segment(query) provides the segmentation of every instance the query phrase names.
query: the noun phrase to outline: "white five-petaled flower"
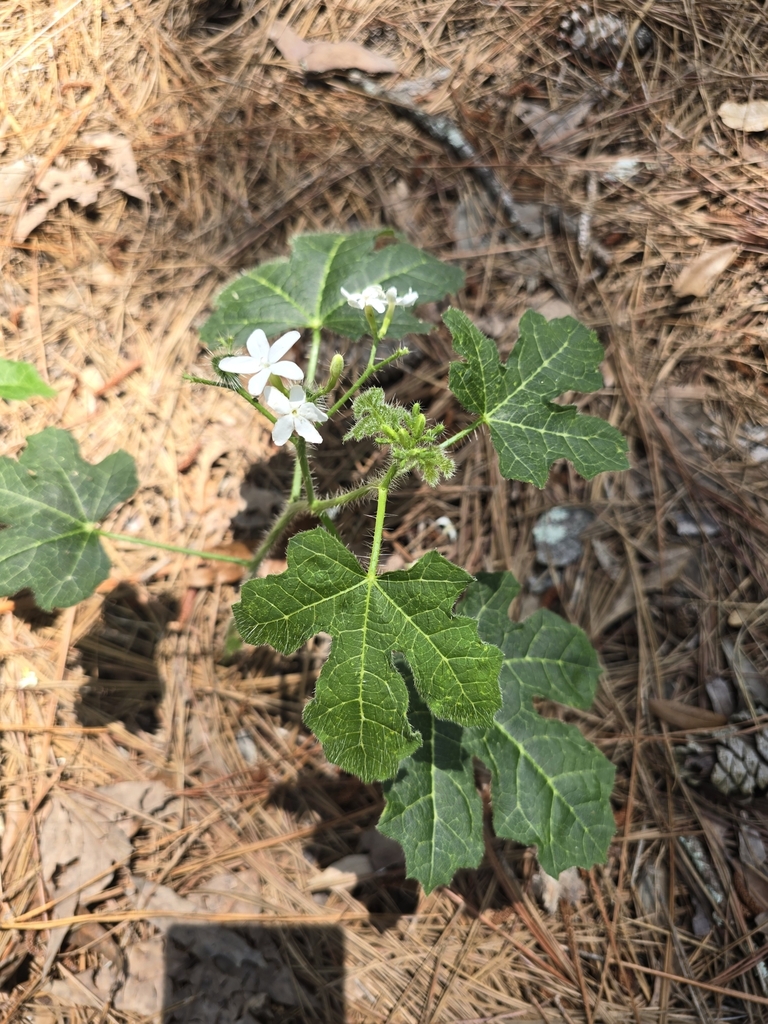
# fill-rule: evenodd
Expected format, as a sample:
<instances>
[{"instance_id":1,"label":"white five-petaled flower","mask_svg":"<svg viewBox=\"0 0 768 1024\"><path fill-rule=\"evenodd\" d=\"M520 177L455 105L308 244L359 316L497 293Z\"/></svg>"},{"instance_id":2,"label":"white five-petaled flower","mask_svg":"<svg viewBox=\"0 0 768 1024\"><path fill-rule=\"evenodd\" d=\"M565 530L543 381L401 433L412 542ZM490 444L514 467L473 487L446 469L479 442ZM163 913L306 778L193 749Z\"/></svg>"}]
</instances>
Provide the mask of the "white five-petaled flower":
<instances>
[{"instance_id":1,"label":"white five-petaled flower","mask_svg":"<svg viewBox=\"0 0 768 1024\"><path fill-rule=\"evenodd\" d=\"M354 308L363 309L368 305L380 314L384 313L391 302L395 306L407 307L412 305L418 300L418 293L410 289L406 295L398 297L396 288L392 287L385 292L380 285L369 285L360 292L350 293L342 287L341 292L349 305Z\"/></svg>"},{"instance_id":2,"label":"white five-petaled flower","mask_svg":"<svg viewBox=\"0 0 768 1024\"><path fill-rule=\"evenodd\" d=\"M264 399L278 417L273 427L272 436L274 443L279 446L284 445L294 432L306 440L315 443L322 443L322 437L313 424L325 422L329 417L313 403L307 401L304 389L294 384L287 397L274 387L268 387L265 392Z\"/></svg>"},{"instance_id":3,"label":"white five-petaled flower","mask_svg":"<svg viewBox=\"0 0 768 1024\"><path fill-rule=\"evenodd\" d=\"M220 369L231 373L252 375L248 383L248 391L255 396L261 396L272 374L294 381L303 379L304 373L295 363L282 359L301 336L299 331L287 332L270 345L263 330L257 328L247 339L246 346L249 356L229 356L220 360L218 365Z\"/></svg>"},{"instance_id":4,"label":"white five-petaled flower","mask_svg":"<svg viewBox=\"0 0 768 1024\"><path fill-rule=\"evenodd\" d=\"M363 309L367 306L371 306L377 313L381 314L386 310L388 303L387 297L380 285L369 285L360 292L354 293L349 293L343 287L339 290L352 308Z\"/></svg>"},{"instance_id":5,"label":"white five-petaled flower","mask_svg":"<svg viewBox=\"0 0 768 1024\"><path fill-rule=\"evenodd\" d=\"M395 306L404 307L409 307L415 304L418 299L418 293L411 289L403 296L398 297L396 288L392 287L386 293L388 300L394 299Z\"/></svg>"}]
</instances>

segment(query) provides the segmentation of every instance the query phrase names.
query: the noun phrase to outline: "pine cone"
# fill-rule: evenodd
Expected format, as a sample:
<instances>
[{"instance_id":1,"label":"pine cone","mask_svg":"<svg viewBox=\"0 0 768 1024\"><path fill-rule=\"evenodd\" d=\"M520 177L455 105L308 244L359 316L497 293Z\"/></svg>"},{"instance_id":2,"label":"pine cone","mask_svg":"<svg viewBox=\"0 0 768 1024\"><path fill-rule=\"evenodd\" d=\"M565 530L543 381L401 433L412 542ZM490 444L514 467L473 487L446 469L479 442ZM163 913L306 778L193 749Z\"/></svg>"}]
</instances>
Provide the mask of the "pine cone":
<instances>
[{"instance_id":1,"label":"pine cone","mask_svg":"<svg viewBox=\"0 0 768 1024\"><path fill-rule=\"evenodd\" d=\"M742 723L753 721L749 711L732 715L728 727L713 732L707 743L691 736L680 752L682 772L687 781L694 785L710 782L725 796L738 795L749 799L758 792L768 790L768 727L754 733L739 736L739 728ZM765 708L759 707L755 709L759 715L766 714Z\"/></svg>"}]
</instances>

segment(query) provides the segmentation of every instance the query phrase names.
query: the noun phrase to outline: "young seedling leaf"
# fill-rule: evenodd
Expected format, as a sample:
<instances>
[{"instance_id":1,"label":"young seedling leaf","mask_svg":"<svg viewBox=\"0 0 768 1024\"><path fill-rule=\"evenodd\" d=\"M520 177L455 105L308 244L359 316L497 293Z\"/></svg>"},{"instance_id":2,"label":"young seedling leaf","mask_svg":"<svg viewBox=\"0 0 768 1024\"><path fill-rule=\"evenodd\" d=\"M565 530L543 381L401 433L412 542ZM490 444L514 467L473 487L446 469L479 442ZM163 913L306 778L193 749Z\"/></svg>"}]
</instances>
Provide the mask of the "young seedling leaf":
<instances>
[{"instance_id":1,"label":"young seedling leaf","mask_svg":"<svg viewBox=\"0 0 768 1024\"><path fill-rule=\"evenodd\" d=\"M17 461L6 457L0 459L0 521L8 528L0 530L0 593L11 594L25 588L33 589L38 605L44 610L76 604L91 594L108 575L110 563L93 527L114 507L129 498L138 486L133 458L121 450L95 465L81 459L77 441L65 430L49 428L27 438L27 446Z\"/></svg>"},{"instance_id":2,"label":"young seedling leaf","mask_svg":"<svg viewBox=\"0 0 768 1024\"><path fill-rule=\"evenodd\" d=\"M627 469L626 441L618 430L600 418L580 414L574 406L555 405L551 400L567 391L591 392L603 386L598 366L604 355L597 336L571 317L548 321L541 315L528 310L520 320L520 336L505 365L500 362L495 343L483 335L462 312L450 308L443 317L452 334L455 348L467 361L450 365L450 388L467 410L478 413L489 429L504 477L545 486L551 463L560 458L568 458L586 479L602 471Z\"/></svg>"},{"instance_id":3,"label":"young seedling leaf","mask_svg":"<svg viewBox=\"0 0 768 1024\"><path fill-rule=\"evenodd\" d=\"M292 239L290 257L265 263L239 277L220 293L215 311L201 329L201 338L214 349L231 337L236 345L242 346L252 331L259 327L270 337L294 329L327 329L356 340L369 331L363 311L350 308L341 293L341 286L353 294L368 285L380 284L384 289L394 286L401 295L411 288L419 293L419 303L435 301L458 289L463 281L463 274L458 268L447 266L428 254L400 240L375 251L376 241L392 233L376 229L349 234L308 234ZM433 325L418 320L407 308L397 308L387 336L396 339L408 333L427 333Z\"/></svg>"},{"instance_id":4,"label":"young seedling leaf","mask_svg":"<svg viewBox=\"0 0 768 1024\"><path fill-rule=\"evenodd\" d=\"M429 552L408 570L369 576L348 549L320 527L292 537L287 549L287 570L279 575L249 581L242 587L241 602L234 606L235 620L243 638L250 644L269 644L287 655L317 633L325 630L333 636L331 653L318 679L315 696L305 709L304 720L322 742L328 759L367 781L393 777L401 759L414 752L422 740L407 719L408 695L405 683L393 664L393 653L402 653L413 673L416 689L435 715L463 724L489 724L500 705L498 679L501 651L480 641L474 620L452 615L453 605L472 578L436 552Z\"/></svg>"},{"instance_id":5,"label":"young seedling leaf","mask_svg":"<svg viewBox=\"0 0 768 1024\"><path fill-rule=\"evenodd\" d=\"M0 359L0 398L8 400L24 400L32 396L54 397L58 393L42 380L34 366L26 362Z\"/></svg>"},{"instance_id":6,"label":"young seedling leaf","mask_svg":"<svg viewBox=\"0 0 768 1024\"><path fill-rule=\"evenodd\" d=\"M479 575L460 610L476 616L481 638L503 650L503 660L500 678L503 702L491 728L464 729L464 747L487 765L492 775L493 820L496 834L526 844L537 844L540 864L553 877L572 865L587 868L603 861L615 828L610 799L616 769L574 726L541 716L532 707L535 696L584 709L592 704L601 670L596 654L582 630L547 610L540 610L520 624L507 619L507 611L518 586L508 574Z\"/></svg>"},{"instance_id":7,"label":"young seedling leaf","mask_svg":"<svg viewBox=\"0 0 768 1024\"><path fill-rule=\"evenodd\" d=\"M413 688L409 672L401 667L409 687L410 701L409 719L413 729L422 736L423 746L402 760L395 779L383 783L386 805L378 824L379 831L402 844L405 853L408 876L419 879L427 894L440 884L448 884L460 867L476 867L482 858L484 849L482 803L475 784L472 756L462 744L462 727L434 717Z\"/></svg>"}]
</instances>

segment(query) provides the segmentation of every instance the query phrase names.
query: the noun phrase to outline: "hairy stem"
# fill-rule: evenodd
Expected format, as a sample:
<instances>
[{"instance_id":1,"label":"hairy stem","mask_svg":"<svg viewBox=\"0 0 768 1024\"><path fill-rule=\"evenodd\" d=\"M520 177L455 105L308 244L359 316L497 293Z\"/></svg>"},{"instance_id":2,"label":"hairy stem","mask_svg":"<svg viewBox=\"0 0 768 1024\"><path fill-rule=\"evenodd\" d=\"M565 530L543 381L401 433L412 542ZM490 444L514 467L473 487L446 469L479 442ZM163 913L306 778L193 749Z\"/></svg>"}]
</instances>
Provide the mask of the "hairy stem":
<instances>
[{"instance_id":1,"label":"hairy stem","mask_svg":"<svg viewBox=\"0 0 768 1024\"><path fill-rule=\"evenodd\" d=\"M326 531L330 533L338 540L342 543L344 543L330 516L325 512L322 511L318 513L318 517Z\"/></svg>"},{"instance_id":2,"label":"hairy stem","mask_svg":"<svg viewBox=\"0 0 768 1024\"><path fill-rule=\"evenodd\" d=\"M290 503L276 521L248 563L250 570L254 573L293 518L301 511L306 511L308 507L305 501Z\"/></svg>"},{"instance_id":3,"label":"hairy stem","mask_svg":"<svg viewBox=\"0 0 768 1024\"><path fill-rule=\"evenodd\" d=\"M377 571L381 550L388 492L388 487L379 485L378 492L377 510L368 571L368 578L375 578Z\"/></svg>"},{"instance_id":4,"label":"hairy stem","mask_svg":"<svg viewBox=\"0 0 768 1024\"><path fill-rule=\"evenodd\" d=\"M313 333L305 378L308 383L313 383L315 376L319 357L321 338L321 332L319 328L313 328Z\"/></svg>"},{"instance_id":5,"label":"hairy stem","mask_svg":"<svg viewBox=\"0 0 768 1024\"><path fill-rule=\"evenodd\" d=\"M297 459L294 465L294 471L291 489L289 498L289 502L293 503L299 500L301 495L302 479L302 472L299 460Z\"/></svg>"},{"instance_id":6,"label":"hairy stem","mask_svg":"<svg viewBox=\"0 0 768 1024\"><path fill-rule=\"evenodd\" d=\"M293 441L297 455L297 462L299 466L308 504L311 507L315 499L313 482L307 456L306 443L304 439L300 437L296 437Z\"/></svg>"},{"instance_id":7,"label":"hairy stem","mask_svg":"<svg viewBox=\"0 0 768 1024\"><path fill-rule=\"evenodd\" d=\"M368 365L360 377L337 401L328 411L328 417L331 418L360 388L370 377L404 355L408 354L408 349L402 348L378 363L374 365Z\"/></svg>"},{"instance_id":8,"label":"hairy stem","mask_svg":"<svg viewBox=\"0 0 768 1024\"><path fill-rule=\"evenodd\" d=\"M441 449L445 449L451 446L470 434L482 423L482 419L478 418L471 423L465 428L458 432L454 435L440 442L438 447Z\"/></svg>"},{"instance_id":9,"label":"hairy stem","mask_svg":"<svg viewBox=\"0 0 768 1024\"><path fill-rule=\"evenodd\" d=\"M223 561L248 566L252 565L250 560L227 555L220 553L199 550L148 539L107 531L97 528L94 533L111 540L122 541L138 545L146 546L202 558L209 560Z\"/></svg>"},{"instance_id":10,"label":"hairy stem","mask_svg":"<svg viewBox=\"0 0 768 1024\"><path fill-rule=\"evenodd\" d=\"M337 507L364 497L374 491L378 489L379 484L366 484L354 490L332 498L315 500L310 509L313 513L319 514L328 509Z\"/></svg>"}]
</instances>

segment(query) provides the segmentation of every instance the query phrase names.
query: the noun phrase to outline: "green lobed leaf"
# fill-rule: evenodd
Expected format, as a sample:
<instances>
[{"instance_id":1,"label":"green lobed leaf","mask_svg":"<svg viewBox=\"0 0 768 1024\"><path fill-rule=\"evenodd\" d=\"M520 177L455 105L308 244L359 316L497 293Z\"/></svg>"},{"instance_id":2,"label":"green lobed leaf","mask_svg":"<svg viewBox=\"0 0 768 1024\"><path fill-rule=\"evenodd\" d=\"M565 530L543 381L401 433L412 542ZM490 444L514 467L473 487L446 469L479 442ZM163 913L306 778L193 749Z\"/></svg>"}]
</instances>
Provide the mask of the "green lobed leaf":
<instances>
[{"instance_id":1,"label":"green lobed leaf","mask_svg":"<svg viewBox=\"0 0 768 1024\"><path fill-rule=\"evenodd\" d=\"M560 458L568 458L586 479L601 471L627 469L626 441L619 431L601 418L580 414L575 406L556 405L550 400L570 390L588 393L603 386L598 366L605 354L596 335L571 317L548 321L541 315L528 310L520 320L520 336L505 365L500 362L495 343L483 335L462 312L450 308L443 317L452 334L455 348L467 361L450 365L449 388L467 410L478 413L488 426L504 477L545 486L551 463Z\"/></svg>"},{"instance_id":2,"label":"green lobed leaf","mask_svg":"<svg viewBox=\"0 0 768 1024\"><path fill-rule=\"evenodd\" d=\"M290 257L265 263L247 272L227 286L218 297L217 308L201 329L201 338L214 349L231 337L236 345L243 345L251 332L259 326L269 337L293 329L327 329L356 340L370 331L363 313L348 306L340 291L342 286L349 292L361 291L366 285L379 284L384 288L396 287L401 294L412 288L419 293L419 303L437 301L462 286L464 274L457 268L448 266L407 243L399 241L375 251L376 241L393 233L376 229L349 234L308 234L292 239ZM407 309L397 308L387 337L398 339L409 333L427 333L433 326L419 320Z\"/></svg>"},{"instance_id":3,"label":"green lobed leaf","mask_svg":"<svg viewBox=\"0 0 768 1024\"><path fill-rule=\"evenodd\" d=\"M24 400L32 396L55 397L57 392L42 380L34 366L26 362L0 359L0 398L7 400Z\"/></svg>"},{"instance_id":4,"label":"green lobed leaf","mask_svg":"<svg viewBox=\"0 0 768 1024\"><path fill-rule=\"evenodd\" d=\"M572 725L540 716L533 707L534 696L584 709L592 704L601 671L597 655L583 631L547 610L540 610L520 624L507 619L507 610L518 585L508 574L481 575L471 588L463 612L475 608L481 638L496 645L504 652L500 680L503 704L490 729L464 729L464 747L483 761L492 773L493 818L496 834L526 844L537 844L540 865L553 877L572 865L586 868L603 861L615 828L610 799L615 773L612 763Z\"/></svg>"},{"instance_id":5,"label":"green lobed leaf","mask_svg":"<svg viewBox=\"0 0 768 1024\"><path fill-rule=\"evenodd\" d=\"M465 724L489 724L500 704L498 677L501 654L494 646L481 643L474 620L452 615L452 607L472 578L436 552L429 552L408 570L369 576L349 550L319 527L292 537L287 550L288 569L280 575L248 581L242 588L240 603L233 608L240 633L249 644L269 644L288 655L321 630L333 635L332 651L318 679L315 696L305 709L304 720L322 742L328 759L367 781L393 777L401 759L414 752L422 740L407 719L408 695L404 680L392 663L393 653L401 653L410 666L418 692L436 716Z\"/></svg>"},{"instance_id":6,"label":"green lobed leaf","mask_svg":"<svg viewBox=\"0 0 768 1024\"><path fill-rule=\"evenodd\" d=\"M45 610L73 605L90 595L109 574L110 564L93 526L114 507L131 496L138 486L134 461L126 452L118 451L97 464L90 464L80 457L78 444L69 432L48 427L43 432L27 437L27 446L17 461L6 457L0 459L0 520L7 528L0 531L0 592L11 594L28 587L34 591L38 605Z\"/></svg>"},{"instance_id":7,"label":"green lobed leaf","mask_svg":"<svg viewBox=\"0 0 768 1024\"><path fill-rule=\"evenodd\" d=\"M409 877L417 877L428 894L438 885L449 883L459 867L477 867L483 855L483 812L481 799L476 787L471 754L462 744L462 727L434 717L413 688L407 668L404 674L409 685L410 701L409 718L412 728L422 736L423 745L400 763L395 779L382 783L386 805L377 826L382 833L399 842L404 849Z\"/></svg>"},{"instance_id":8,"label":"green lobed leaf","mask_svg":"<svg viewBox=\"0 0 768 1024\"><path fill-rule=\"evenodd\" d=\"M444 735L443 725L416 705L410 719L426 739L423 749L402 761L396 778L384 786L386 805L379 828L404 846L408 875L417 878L428 892L438 884L447 884L458 868L478 866L483 855L482 818L477 812L470 755L480 758L491 771L494 827L497 835L537 846L540 865L552 876L575 864L586 868L603 861L615 828L610 804L615 768L573 725L542 717L534 710L533 697L550 699L584 709L592 703L600 671L597 657L584 632L544 609L520 624L510 622L507 609L520 587L510 573L481 574L469 588L459 610L477 619L481 638L503 651L501 675L502 705L491 727L474 727ZM431 741L435 764L429 764Z\"/></svg>"}]
</instances>

